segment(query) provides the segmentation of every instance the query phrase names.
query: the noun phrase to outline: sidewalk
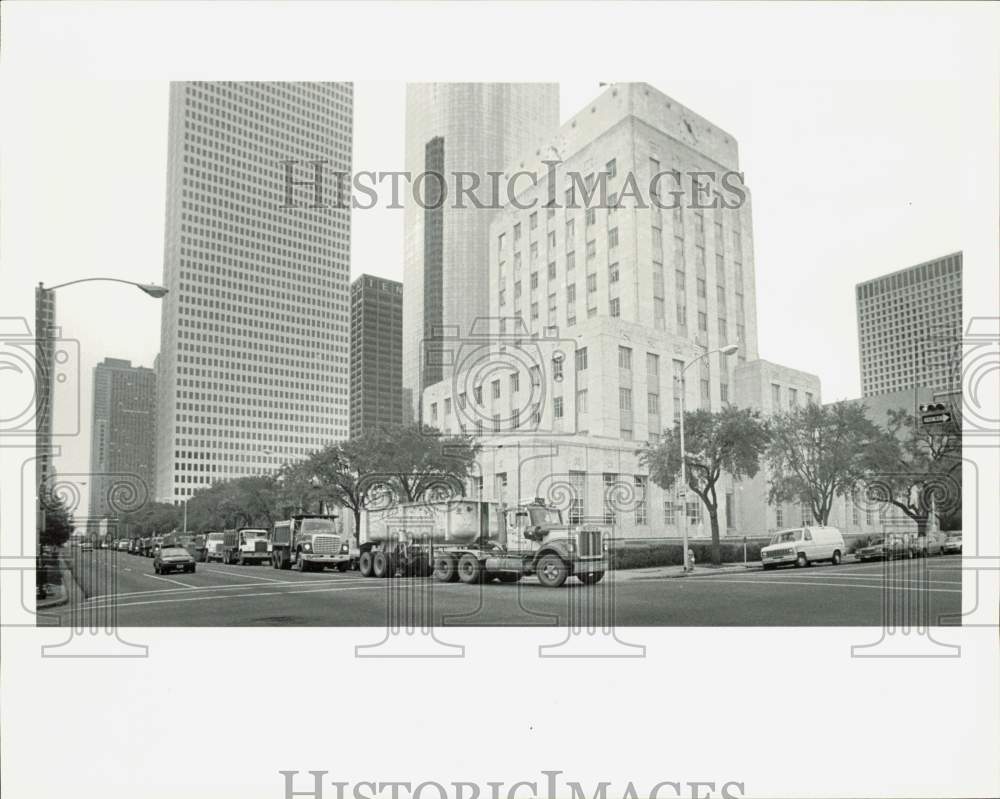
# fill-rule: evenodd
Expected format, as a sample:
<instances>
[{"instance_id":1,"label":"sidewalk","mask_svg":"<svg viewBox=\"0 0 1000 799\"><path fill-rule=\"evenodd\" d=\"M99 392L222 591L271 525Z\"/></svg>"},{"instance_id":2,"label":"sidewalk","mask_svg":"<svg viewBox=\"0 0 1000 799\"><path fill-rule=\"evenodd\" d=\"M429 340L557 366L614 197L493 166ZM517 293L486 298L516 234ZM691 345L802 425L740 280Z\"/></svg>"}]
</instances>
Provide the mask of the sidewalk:
<instances>
[{"instance_id":1,"label":"sidewalk","mask_svg":"<svg viewBox=\"0 0 1000 799\"><path fill-rule=\"evenodd\" d=\"M615 580L653 579L673 578L726 573L743 573L761 570L761 561L749 561L745 566L742 562L724 564L717 566L710 564L696 563L694 570L685 576L682 565L617 570L613 571Z\"/></svg>"}]
</instances>

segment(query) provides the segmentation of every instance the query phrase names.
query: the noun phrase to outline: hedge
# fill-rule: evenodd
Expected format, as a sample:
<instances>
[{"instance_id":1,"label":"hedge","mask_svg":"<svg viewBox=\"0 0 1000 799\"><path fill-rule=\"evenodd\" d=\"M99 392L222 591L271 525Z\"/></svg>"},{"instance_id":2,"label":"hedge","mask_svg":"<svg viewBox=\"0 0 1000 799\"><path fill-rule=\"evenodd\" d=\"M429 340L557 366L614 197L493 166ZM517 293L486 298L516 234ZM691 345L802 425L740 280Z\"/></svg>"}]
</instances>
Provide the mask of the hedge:
<instances>
[{"instance_id":1,"label":"hedge","mask_svg":"<svg viewBox=\"0 0 1000 799\"><path fill-rule=\"evenodd\" d=\"M632 569L662 566L682 565L682 543L678 542L642 543L632 543L615 547L609 554L610 569ZM740 541L720 541L721 559L723 563L742 563L744 559L744 544ZM711 542L700 541L689 541L689 548L694 554L695 564L712 563L712 547ZM760 548L767 542L755 541L748 541L746 545L746 558L748 562L760 561Z\"/></svg>"}]
</instances>

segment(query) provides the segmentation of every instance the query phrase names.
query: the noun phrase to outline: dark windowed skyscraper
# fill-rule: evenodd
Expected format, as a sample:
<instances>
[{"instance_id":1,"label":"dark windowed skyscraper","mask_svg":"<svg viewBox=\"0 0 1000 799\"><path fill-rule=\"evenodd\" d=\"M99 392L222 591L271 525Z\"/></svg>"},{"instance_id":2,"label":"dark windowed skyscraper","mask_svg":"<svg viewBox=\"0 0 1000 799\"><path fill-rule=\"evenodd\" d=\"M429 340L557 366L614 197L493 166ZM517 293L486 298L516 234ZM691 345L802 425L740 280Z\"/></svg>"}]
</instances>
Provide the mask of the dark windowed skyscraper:
<instances>
[{"instance_id":1,"label":"dark windowed skyscraper","mask_svg":"<svg viewBox=\"0 0 1000 799\"><path fill-rule=\"evenodd\" d=\"M351 285L350 413L350 436L354 437L374 427L399 424L404 420L402 378L402 283L363 274Z\"/></svg>"},{"instance_id":2,"label":"dark windowed skyscraper","mask_svg":"<svg viewBox=\"0 0 1000 799\"><path fill-rule=\"evenodd\" d=\"M153 497L153 482L155 466L156 420L156 375L153 369L132 366L130 361L105 357L104 362L94 367L91 448L90 518L99 518L116 515L110 499L113 492L122 491L120 507L135 505L128 497L134 489L136 498Z\"/></svg>"}]
</instances>

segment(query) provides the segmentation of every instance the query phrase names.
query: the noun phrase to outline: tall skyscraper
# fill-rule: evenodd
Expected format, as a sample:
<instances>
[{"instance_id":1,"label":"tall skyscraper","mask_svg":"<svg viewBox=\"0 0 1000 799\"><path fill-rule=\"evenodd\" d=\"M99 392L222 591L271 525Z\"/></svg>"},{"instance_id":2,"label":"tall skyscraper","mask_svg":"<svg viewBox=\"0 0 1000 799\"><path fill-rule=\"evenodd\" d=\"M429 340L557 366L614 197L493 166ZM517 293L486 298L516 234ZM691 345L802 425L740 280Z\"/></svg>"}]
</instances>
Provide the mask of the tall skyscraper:
<instances>
[{"instance_id":1,"label":"tall skyscraper","mask_svg":"<svg viewBox=\"0 0 1000 799\"><path fill-rule=\"evenodd\" d=\"M164 301L159 364L157 498L177 502L217 480L259 474L348 434L350 208L312 208L305 201L286 208L286 162L297 161L295 180L311 180L310 162L323 161L329 173L351 172L353 96L351 83L176 83L171 86L164 277L169 292Z\"/></svg>"},{"instance_id":2,"label":"tall skyscraper","mask_svg":"<svg viewBox=\"0 0 1000 799\"><path fill-rule=\"evenodd\" d=\"M105 357L104 362L94 366L91 440L89 516L92 520L114 514L108 493L117 485L134 484L137 497L152 496L156 445L156 375L152 369L132 366L131 361Z\"/></svg>"},{"instance_id":3,"label":"tall skyscraper","mask_svg":"<svg viewBox=\"0 0 1000 799\"><path fill-rule=\"evenodd\" d=\"M350 418L350 436L355 437L367 430L381 426L400 424L404 421L402 379L402 308L403 286L399 282L362 274L351 285Z\"/></svg>"},{"instance_id":4,"label":"tall skyscraper","mask_svg":"<svg viewBox=\"0 0 1000 799\"><path fill-rule=\"evenodd\" d=\"M956 252L856 285L856 295L862 396L866 397L919 387L941 390L957 390L961 384L960 366L962 326L962 252Z\"/></svg>"},{"instance_id":5,"label":"tall skyscraper","mask_svg":"<svg viewBox=\"0 0 1000 799\"><path fill-rule=\"evenodd\" d=\"M405 168L414 176L427 172L445 175L444 195L436 178L423 181L424 204L415 202L411 192L406 196L405 217L403 327L404 331L403 382L417 411L422 389L451 374L444 344L433 343L436 339L468 336L474 320L489 315L488 276L488 237L494 209L476 207L467 197L464 208L458 208L456 172L471 173L466 188L475 180L481 181L475 196L484 204L493 204L489 172L502 172L514 159L556 131L559 121L558 84L456 83L420 83L407 86Z\"/></svg>"}]
</instances>

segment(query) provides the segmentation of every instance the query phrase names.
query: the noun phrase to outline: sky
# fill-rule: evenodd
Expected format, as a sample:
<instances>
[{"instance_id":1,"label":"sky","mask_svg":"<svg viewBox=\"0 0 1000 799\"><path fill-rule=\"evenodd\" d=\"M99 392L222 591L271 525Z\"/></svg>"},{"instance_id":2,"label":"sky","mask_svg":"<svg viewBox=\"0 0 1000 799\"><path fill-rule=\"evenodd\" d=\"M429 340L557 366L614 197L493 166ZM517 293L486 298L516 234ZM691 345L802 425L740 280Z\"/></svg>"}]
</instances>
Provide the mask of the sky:
<instances>
[{"instance_id":1,"label":"sky","mask_svg":"<svg viewBox=\"0 0 1000 799\"><path fill-rule=\"evenodd\" d=\"M966 250L966 273L997 268L970 253L970 233L982 234L983 205L995 203L997 105L993 75L971 80L958 69L906 77L886 66L883 77L827 70L807 77L794 70L772 71L766 80L740 69L710 80L699 70L659 69L649 64L632 78L647 82L737 137L741 168L752 195L760 358L818 374L825 402L860 396L854 292L855 283L957 250ZM162 275L166 167L168 82L119 73L115 80L60 72L58 78L3 71L4 142L0 157L2 186L0 258L4 297L16 296L18 308L30 309L31 288L98 274L159 283ZM58 319L65 337L79 342L78 374L57 400L56 426L80 434L68 439L59 471L84 473L88 466L92 368L108 355L151 367L160 345L159 303L127 287L94 283L58 292ZM354 170L403 170L405 83L399 80L360 80L355 83ZM352 277L363 272L402 279L402 211L379 208L353 212ZM596 79L560 82L562 120L567 119L603 90Z\"/></svg>"}]
</instances>

